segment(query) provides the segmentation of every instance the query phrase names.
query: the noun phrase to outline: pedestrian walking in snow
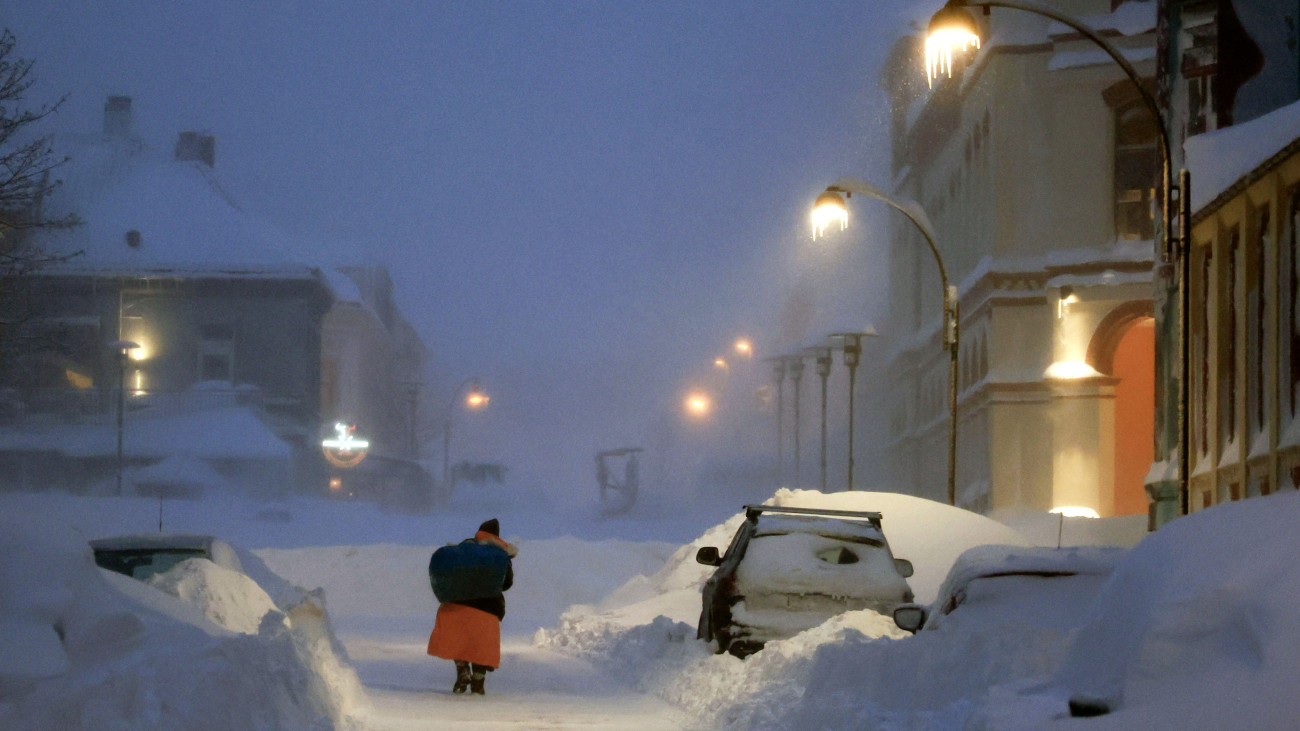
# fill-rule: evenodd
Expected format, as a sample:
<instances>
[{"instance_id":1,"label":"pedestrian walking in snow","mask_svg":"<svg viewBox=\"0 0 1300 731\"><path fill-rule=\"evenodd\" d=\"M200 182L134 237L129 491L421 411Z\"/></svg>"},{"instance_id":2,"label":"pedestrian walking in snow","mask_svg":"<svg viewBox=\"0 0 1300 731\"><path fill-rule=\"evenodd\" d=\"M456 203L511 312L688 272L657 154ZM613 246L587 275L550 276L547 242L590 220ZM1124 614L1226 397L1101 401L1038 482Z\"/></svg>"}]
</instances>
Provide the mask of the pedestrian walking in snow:
<instances>
[{"instance_id":1,"label":"pedestrian walking in snow","mask_svg":"<svg viewBox=\"0 0 1300 731\"><path fill-rule=\"evenodd\" d=\"M431 585L440 604L427 649L429 655L454 661L458 671L452 693L463 694L468 690L474 694L483 695L486 673L500 666L500 623L506 613L503 593L513 585L512 558L517 555L517 548L499 538L499 521L494 518L482 523L473 538L437 549L431 558L429 569Z\"/></svg>"}]
</instances>

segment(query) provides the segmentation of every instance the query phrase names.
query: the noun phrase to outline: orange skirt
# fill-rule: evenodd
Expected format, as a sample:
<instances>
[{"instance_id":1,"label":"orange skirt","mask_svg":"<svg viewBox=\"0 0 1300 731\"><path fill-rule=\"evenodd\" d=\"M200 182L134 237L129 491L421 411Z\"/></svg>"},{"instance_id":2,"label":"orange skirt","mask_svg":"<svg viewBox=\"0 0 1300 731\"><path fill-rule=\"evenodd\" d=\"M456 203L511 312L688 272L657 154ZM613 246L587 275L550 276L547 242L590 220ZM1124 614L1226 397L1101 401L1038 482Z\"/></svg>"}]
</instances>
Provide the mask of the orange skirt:
<instances>
[{"instance_id":1,"label":"orange skirt","mask_svg":"<svg viewBox=\"0 0 1300 731\"><path fill-rule=\"evenodd\" d=\"M444 603L439 606L434 627L428 642L427 654L445 659L466 661L495 668L500 666L500 622L495 615L462 604Z\"/></svg>"}]
</instances>

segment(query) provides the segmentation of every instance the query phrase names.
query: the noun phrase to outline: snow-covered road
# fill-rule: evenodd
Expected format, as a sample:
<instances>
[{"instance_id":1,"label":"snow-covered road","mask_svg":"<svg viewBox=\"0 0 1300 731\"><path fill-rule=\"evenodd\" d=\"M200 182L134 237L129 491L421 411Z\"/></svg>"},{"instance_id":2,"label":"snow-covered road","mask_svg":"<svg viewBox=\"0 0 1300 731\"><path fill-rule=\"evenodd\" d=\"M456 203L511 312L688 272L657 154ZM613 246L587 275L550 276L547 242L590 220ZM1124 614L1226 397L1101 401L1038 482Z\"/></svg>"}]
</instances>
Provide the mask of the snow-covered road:
<instances>
[{"instance_id":1,"label":"snow-covered road","mask_svg":"<svg viewBox=\"0 0 1300 731\"><path fill-rule=\"evenodd\" d=\"M587 662L533 646L528 636L503 637L502 668L488 677L486 697L456 696L449 691L455 674L451 663L425 655L425 637L340 635L367 690L372 706L363 718L368 728L378 731L441 728L474 729L680 729L690 724L677 710L656 697L644 695L607 678Z\"/></svg>"}]
</instances>

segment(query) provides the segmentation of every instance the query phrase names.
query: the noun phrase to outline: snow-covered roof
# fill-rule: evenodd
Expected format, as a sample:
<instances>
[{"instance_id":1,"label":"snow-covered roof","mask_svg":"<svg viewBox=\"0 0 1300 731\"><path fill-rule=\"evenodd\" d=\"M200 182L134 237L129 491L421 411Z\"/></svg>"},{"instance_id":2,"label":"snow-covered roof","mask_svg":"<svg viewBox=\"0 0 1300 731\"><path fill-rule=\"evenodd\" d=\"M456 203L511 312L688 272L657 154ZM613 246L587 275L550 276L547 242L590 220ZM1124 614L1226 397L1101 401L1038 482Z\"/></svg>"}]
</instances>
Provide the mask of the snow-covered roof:
<instances>
[{"instance_id":1,"label":"snow-covered roof","mask_svg":"<svg viewBox=\"0 0 1300 731\"><path fill-rule=\"evenodd\" d=\"M1244 184L1254 172L1276 155L1300 143L1300 102L1295 102L1247 122L1188 138L1184 143L1185 165L1191 174L1191 201L1193 213L1198 212L1240 182Z\"/></svg>"},{"instance_id":2,"label":"snow-covered roof","mask_svg":"<svg viewBox=\"0 0 1300 731\"><path fill-rule=\"evenodd\" d=\"M291 453L291 447L278 437L249 409L237 405L154 417L128 413L124 427L124 454L129 457L159 458L176 455L204 459L287 459ZM109 455L116 453L116 430L112 425L104 424L60 424L42 428L30 426L0 430L0 450L25 451L48 451L54 449L71 457L89 457Z\"/></svg>"},{"instance_id":3,"label":"snow-covered roof","mask_svg":"<svg viewBox=\"0 0 1300 731\"><path fill-rule=\"evenodd\" d=\"M171 455L157 463L130 471L129 479L133 484L142 485L154 484L165 485L186 485L220 487L226 485L227 481L206 462L198 458L178 455Z\"/></svg>"},{"instance_id":4,"label":"snow-covered roof","mask_svg":"<svg viewBox=\"0 0 1300 731\"><path fill-rule=\"evenodd\" d=\"M365 304L364 298L359 288L353 280L344 273L333 267L327 267L321 270L326 283L333 293L336 303L361 306Z\"/></svg>"},{"instance_id":5,"label":"snow-covered roof","mask_svg":"<svg viewBox=\"0 0 1300 731\"><path fill-rule=\"evenodd\" d=\"M60 171L65 181L47 204L52 212L72 211L85 222L69 230L41 232L39 242L51 253L84 252L64 264L48 267L42 271L51 274L139 275L144 274L191 277L246 277L315 278L315 267L291 252L302 248L287 235L243 212L219 185L213 170L203 162L174 160L134 140L75 137L59 145L72 158ZM128 231L136 244L128 244Z\"/></svg>"}]
</instances>

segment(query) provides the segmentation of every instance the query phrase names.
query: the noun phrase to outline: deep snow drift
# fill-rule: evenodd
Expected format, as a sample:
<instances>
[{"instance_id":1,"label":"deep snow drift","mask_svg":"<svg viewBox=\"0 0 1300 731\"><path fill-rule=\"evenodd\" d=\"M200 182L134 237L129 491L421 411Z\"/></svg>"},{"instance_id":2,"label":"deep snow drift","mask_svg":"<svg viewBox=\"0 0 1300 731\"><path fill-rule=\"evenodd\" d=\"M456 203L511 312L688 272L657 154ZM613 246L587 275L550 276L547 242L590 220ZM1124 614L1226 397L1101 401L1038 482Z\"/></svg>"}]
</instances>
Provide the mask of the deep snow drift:
<instances>
[{"instance_id":1,"label":"deep snow drift","mask_svg":"<svg viewBox=\"0 0 1300 731\"><path fill-rule=\"evenodd\" d=\"M263 587L247 576L203 559L189 559L146 583L97 568L89 546L69 528L50 531L10 518L0 526L0 656L0 727L13 729L194 728L316 728L349 727L364 698L358 680L341 656L319 593L295 591L281 580Z\"/></svg>"},{"instance_id":2,"label":"deep snow drift","mask_svg":"<svg viewBox=\"0 0 1300 731\"><path fill-rule=\"evenodd\" d=\"M1085 723L1068 716L1071 697L1098 701L1111 709L1110 715L1088 720L1088 728L1293 728L1300 704L1289 685L1300 671L1300 622L1294 610L1300 591L1300 567L1292 560L1300 545L1294 527L1300 519L1300 494L1287 493L1218 507L1179 520L1143 540L1119 560L1114 571L1084 606L1062 614L1060 601L1079 601L1079 596L1026 595L1025 603L994 617L971 616L910 637L871 611L848 613L788 640L774 642L745 661L713 653L694 636L686 585L704 578L683 559L695 547L687 546L657 575L632 581L598 606L573 608L557 630L538 632L535 643L585 656L643 688L691 711L702 727L918 729L951 728L1029 729ZM881 501L903 497L874 494L778 493L776 500L855 509L878 509ZM907 530L896 531L889 517L908 513L902 502L885 511L884 527L898 556L906 556ZM927 533L941 545L960 533L937 510L926 515ZM719 545L734 528L735 519L706 533L696 544ZM920 575L927 555L911 555Z\"/></svg>"},{"instance_id":3,"label":"deep snow drift","mask_svg":"<svg viewBox=\"0 0 1300 731\"><path fill-rule=\"evenodd\" d=\"M663 708L677 708L699 728L1034 728L1082 723L1067 718L1067 699L1082 693L1114 709L1089 727L1217 727L1290 728L1300 709L1287 684L1300 670L1300 620L1294 618L1300 571L1291 560L1300 546L1292 528L1300 519L1300 495L1287 493L1215 508L1174 522L1126 551L1107 580L1066 596L1070 612L1040 593L1012 590L1000 597L1004 611L959 610L937 628L911 637L871 610L845 613L739 662L694 639L701 585L711 569L693 562L698 545L726 546L741 519L739 514L710 527L693 513L667 527L646 517L599 525L578 538L590 516L534 515L536 504L464 503L432 516L388 515L364 505L293 501L276 507L235 500L165 505L169 528L218 534L256 550L240 557L255 586L208 566L183 565L151 586L94 569L85 544L87 538L157 528L157 501L0 494L0 513L23 518L0 537L10 559L0 572L0 727L202 727L193 718L234 718L220 728L334 726L381 721L406 729L435 716L526 727L527 708L542 706L557 725L610 718L601 704L619 704L664 726ZM450 666L422 655L435 608L424 570L431 548L465 537L485 517L501 517L504 537L520 545L516 587L508 594L507 639L513 650L495 681L503 693L471 709L436 690L450 681ZM933 599L956 556L975 544L1029 544L1023 535L995 521L928 501L890 494L780 491L772 499L779 504L879 510L892 551L917 567L911 584L921 602ZM1116 523L1023 516L1039 543L1093 543ZM336 647L331 619L345 643L357 643L383 714L366 711L346 656ZM619 682L663 699L657 707L613 692ZM604 701L587 685L586 661L598 666ZM268 601L277 608L248 631ZM687 544L674 536L690 528L699 536ZM309 641L294 637L315 620ZM533 636L533 648L519 647L521 636ZM228 697L248 699L232 710Z\"/></svg>"}]
</instances>

